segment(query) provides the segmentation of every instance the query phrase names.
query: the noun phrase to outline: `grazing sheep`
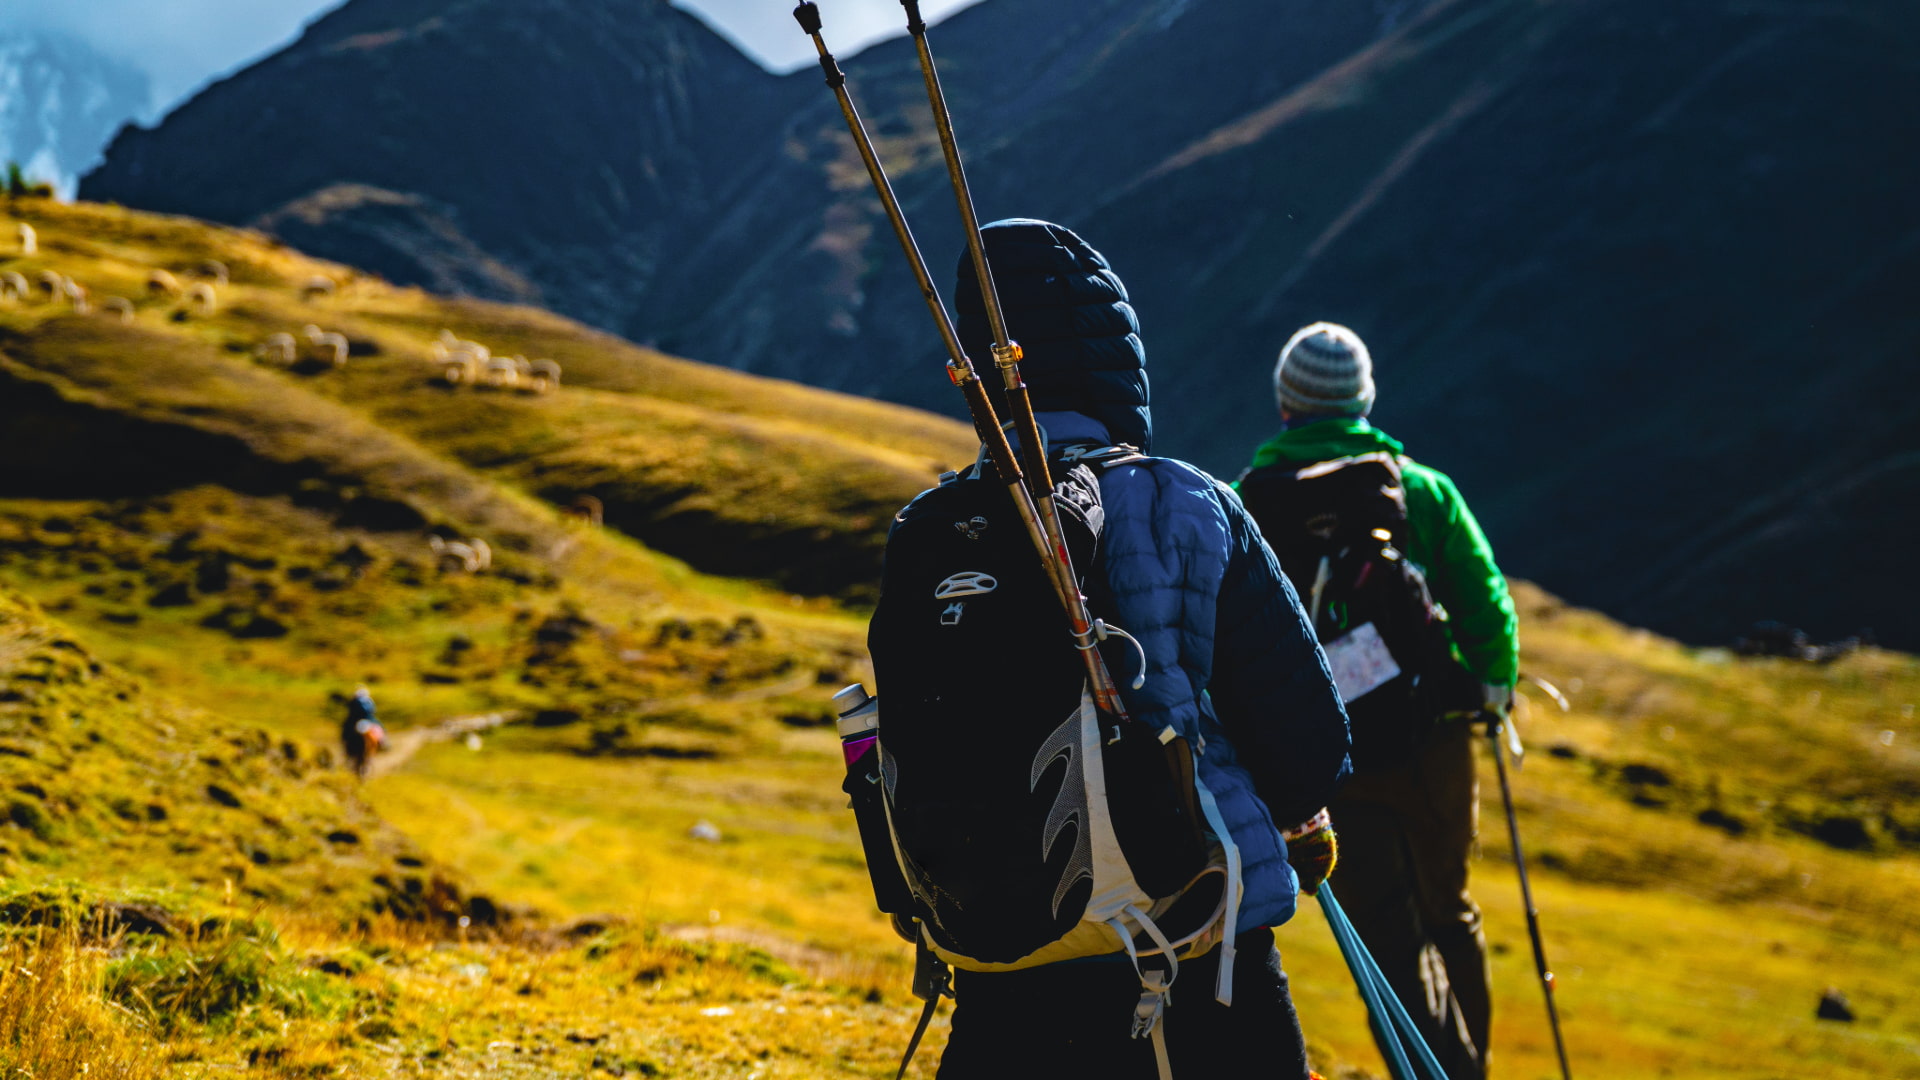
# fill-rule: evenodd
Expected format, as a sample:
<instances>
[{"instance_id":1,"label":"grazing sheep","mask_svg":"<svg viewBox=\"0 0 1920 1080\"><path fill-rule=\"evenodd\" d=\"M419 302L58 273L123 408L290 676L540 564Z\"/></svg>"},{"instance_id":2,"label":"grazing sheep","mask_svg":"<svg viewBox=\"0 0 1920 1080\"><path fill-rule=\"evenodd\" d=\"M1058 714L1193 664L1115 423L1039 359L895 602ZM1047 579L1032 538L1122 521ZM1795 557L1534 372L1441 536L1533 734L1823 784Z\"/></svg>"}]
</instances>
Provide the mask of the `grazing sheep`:
<instances>
[{"instance_id":1,"label":"grazing sheep","mask_svg":"<svg viewBox=\"0 0 1920 1080\"><path fill-rule=\"evenodd\" d=\"M35 229L29 224L22 222L17 225L17 235L22 257L37 255L37 234Z\"/></svg>"},{"instance_id":2,"label":"grazing sheep","mask_svg":"<svg viewBox=\"0 0 1920 1080\"><path fill-rule=\"evenodd\" d=\"M335 368L345 367L350 355L350 342L344 335L334 332L323 332L308 338L317 359L329 363Z\"/></svg>"},{"instance_id":3,"label":"grazing sheep","mask_svg":"<svg viewBox=\"0 0 1920 1080\"><path fill-rule=\"evenodd\" d=\"M163 269L156 269L149 274L146 283L146 292L153 297L176 298L182 294L182 286L175 275Z\"/></svg>"},{"instance_id":4,"label":"grazing sheep","mask_svg":"<svg viewBox=\"0 0 1920 1080\"><path fill-rule=\"evenodd\" d=\"M519 380L519 370L513 358L496 357L486 363L485 384L498 389L507 389L516 386Z\"/></svg>"},{"instance_id":5,"label":"grazing sheep","mask_svg":"<svg viewBox=\"0 0 1920 1080\"><path fill-rule=\"evenodd\" d=\"M206 278L218 285L223 287L229 284L230 280L229 268L221 261L209 259L200 263L196 269L196 273L201 277Z\"/></svg>"},{"instance_id":6,"label":"grazing sheep","mask_svg":"<svg viewBox=\"0 0 1920 1080\"><path fill-rule=\"evenodd\" d=\"M564 511L567 516L584 522L595 527L604 526L604 504L595 496L588 494L582 494Z\"/></svg>"},{"instance_id":7,"label":"grazing sheep","mask_svg":"<svg viewBox=\"0 0 1920 1080\"><path fill-rule=\"evenodd\" d=\"M26 300L32 290L26 278L17 272L8 271L0 274L0 300L8 300L19 302Z\"/></svg>"},{"instance_id":8,"label":"grazing sheep","mask_svg":"<svg viewBox=\"0 0 1920 1080\"><path fill-rule=\"evenodd\" d=\"M561 385L561 367L557 362L545 358L532 362L527 387L534 393L545 393Z\"/></svg>"},{"instance_id":9,"label":"grazing sheep","mask_svg":"<svg viewBox=\"0 0 1920 1080\"><path fill-rule=\"evenodd\" d=\"M213 286L205 282L197 282L188 289L186 296L187 302L199 309L199 314L204 317L211 316L217 311L217 295Z\"/></svg>"},{"instance_id":10,"label":"grazing sheep","mask_svg":"<svg viewBox=\"0 0 1920 1080\"><path fill-rule=\"evenodd\" d=\"M478 573L490 566L491 553L485 542L475 539L469 542L447 541L437 535L429 536L429 545L436 557L436 564L442 572L455 572Z\"/></svg>"},{"instance_id":11,"label":"grazing sheep","mask_svg":"<svg viewBox=\"0 0 1920 1080\"><path fill-rule=\"evenodd\" d=\"M60 285L60 295L70 303L74 314L86 315L90 310L89 295L88 290L74 281L70 278L62 277Z\"/></svg>"},{"instance_id":12,"label":"grazing sheep","mask_svg":"<svg viewBox=\"0 0 1920 1080\"><path fill-rule=\"evenodd\" d=\"M135 310L132 301L126 298L118 296L108 296L101 301L100 308L103 313L117 315L121 323L130 324L134 322L135 316Z\"/></svg>"},{"instance_id":13,"label":"grazing sheep","mask_svg":"<svg viewBox=\"0 0 1920 1080\"><path fill-rule=\"evenodd\" d=\"M36 276L35 281L37 288L46 293L46 302L52 302L65 295L65 289L66 279L58 273L51 270L43 270Z\"/></svg>"},{"instance_id":14,"label":"grazing sheep","mask_svg":"<svg viewBox=\"0 0 1920 1080\"><path fill-rule=\"evenodd\" d=\"M291 366L296 362L298 355L297 341L292 334L282 332L271 335L263 342L257 353L261 358L282 366Z\"/></svg>"},{"instance_id":15,"label":"grazing sheep","mask_svg":"<svg viewBox=\"0 0 1920 1080\"><path fill-rule=\"evenodd\" d=\"M310 302L320 297L330 297L336 294L339 285L334 279L321 275L315 275L308 278L302 285L300 289L300 296L303 301Z\"/></svg>"},{"instance_id":16,"label":"grazing sheep","mask_svg":"<svg viewBox=\"0 0 1920 1080\"><path fill-rule=\"evenodd\" d=\"M442 377L450 386L475 385L478 381L484 360L481 353L462 348L453 351L449 356L442 371Z\"/></svg>"}]
</instances>

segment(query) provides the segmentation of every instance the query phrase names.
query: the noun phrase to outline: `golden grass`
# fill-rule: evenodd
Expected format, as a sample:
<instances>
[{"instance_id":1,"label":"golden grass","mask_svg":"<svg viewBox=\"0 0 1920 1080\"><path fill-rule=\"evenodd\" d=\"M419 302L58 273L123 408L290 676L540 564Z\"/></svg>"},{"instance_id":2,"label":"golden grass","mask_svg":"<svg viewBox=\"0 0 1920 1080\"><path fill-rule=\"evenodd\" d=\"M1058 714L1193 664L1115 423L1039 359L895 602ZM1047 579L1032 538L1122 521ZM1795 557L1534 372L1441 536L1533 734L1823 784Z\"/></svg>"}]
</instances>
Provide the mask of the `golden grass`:
<instances>
[{"instance_id":1,"label":"golden grass","mask_svg":"<svg viewBox=\"0 0 1920 1080\"><path fill-rule=\"evenodd\" d=\"M144 1046L136 1066L201 1077L245 1067L269 1076L889 1076L917 1008L906 994L908 953L873 909L822 701L837 684L866 676L857 614L757 585L707 576L624 537L570 526L551 505L582 489L634 507L635 530L771 549L794 560L872 554L888 504L971 451L964 428L916 413L677 361L528 309L436 299L318 264L248 234L107 208L34 204L43 257L99 292L137 293L148 268L221 257L236 274L218 316L172 322L170 304L144 301L131 328L29 306L0 309L0 363L14 383L55 385L64 401L237 439L247 460L300 468L324 490L242 490L208 476L164 492L0 500L0 582L47 605L75 634L0 593L0 666L33 701L0 701L12 743L40 739L60 755L0 756L11 799L0 819L0 864L15 889L61 881L85 902L143 896L175 913L180 934L119 937L112 954L33 932L14 937L6 967L75 972L53 1010L14 974L0 972L0 1016L37 1017L33 1031L84 1031L95 1049ZM1736 659L1630 630L1520 585L1526 665L1572 693L1570 716L1531 708L1516 792L1576 1067L1584 1077L1902 1076L1919 1057L1920 831L1920 661L1871 649L1827 666ZM1492 777L1483 772L1483 852L1474 883L1495 949L1495 1076L1531 1080L1554 1072ZM316 754L339 717L327 694L365 679L396 728L503 707L554 719L427 747L360 791L394 834ZM1278 935L1316 1062L1330 1077L1382 1076L1350 980L1311 902ZM506 351L560 359L569 385L549 398L437 389L423 358L442 325ZM534 914L489 930L369 914L364 884L430 869ZM499 539L500 573L470 576L433 570L423 528L371 528L340 509L367 495L407 503L436 525ZM379 348L339 373L291 376L250 359L261 336L315 320ZM330 814L381 840L351 849L307 840ZM237 606L284 623L284 637L236 637L223 611ZM339 298L303 305L290 285L321 270L346 282ZM1814 1002L1828 985L1851 997L1856 1023L1815 1021ZM218 770L243 795L246 813L206 801ZM294 742L301 776L252 749ZM946 1026L937 1024L914 1074L932 1076ZM149 801L169 808L167 823L134 822Z\"/></svg>"},{"instance_id":2,"label":"golden grass","mask_svg":"<svg viewBox=\"0 0 1920 1080\"><path fill-rule=\"evenodd\" d=\"M143 1023L137 1016L108 1002L100 987L108 961L103 949L84 945L76 928L39 927L0 941L0 1073L10 1077L102 1077L138 1080L162 1075L159 1064L147 1049Z\"/></svg>"}]
</instances>

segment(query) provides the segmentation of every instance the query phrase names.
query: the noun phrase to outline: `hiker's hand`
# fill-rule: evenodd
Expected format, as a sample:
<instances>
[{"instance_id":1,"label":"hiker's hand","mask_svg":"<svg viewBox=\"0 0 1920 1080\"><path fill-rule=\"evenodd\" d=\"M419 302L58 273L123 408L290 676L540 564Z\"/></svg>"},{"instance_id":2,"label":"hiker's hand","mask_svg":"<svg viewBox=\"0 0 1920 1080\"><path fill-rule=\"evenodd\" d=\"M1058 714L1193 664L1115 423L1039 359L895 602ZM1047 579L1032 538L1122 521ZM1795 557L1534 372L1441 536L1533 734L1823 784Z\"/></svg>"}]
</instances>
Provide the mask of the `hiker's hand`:
<instances>
[{"instance_id":1,"label":"hiker's hand","mask_svg":"<svg viewBox=\"0 0 1920 1080\"><path fill-rule=\"evenodd\" d=\"M1482 684L1483 712L1504 721L1512 709L1514 690L1512 686L1492 684Z\"/></svg>"},{"instance_id":2,"label":"hiker's hand","mask_svg":"<svg viewBox=\"0 0 1920 1080\"><path fill-rule=\"evenodd\" d=\"M1298 879L1300 892L1313 896L1332 873L1337 861L1337 839L1327 811L1323 809L1310 820L1284 832L1288 861Z\"/></svg>"}]
</instances>

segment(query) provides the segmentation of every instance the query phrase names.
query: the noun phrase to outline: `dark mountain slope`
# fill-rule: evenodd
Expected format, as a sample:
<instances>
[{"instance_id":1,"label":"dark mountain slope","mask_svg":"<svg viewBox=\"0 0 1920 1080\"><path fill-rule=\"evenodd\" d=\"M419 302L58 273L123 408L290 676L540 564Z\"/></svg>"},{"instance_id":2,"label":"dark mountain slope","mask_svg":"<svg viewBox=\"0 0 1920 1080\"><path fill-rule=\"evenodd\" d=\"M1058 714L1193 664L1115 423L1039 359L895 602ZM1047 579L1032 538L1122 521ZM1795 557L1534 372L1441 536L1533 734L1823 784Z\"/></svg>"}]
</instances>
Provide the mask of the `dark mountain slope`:
<instances>
[{"instance_id":1,"label":"dark mountain slope","mask_svg":"<svg viewBox=\"0 0 1920 1080\"><path fill-rule=\"evenodd\" d=\"M727 202L731 184L772 137L775 80L698 22L660 0L358 0L319 20L289 49L208 89L152 131L126 129L110 148L108 163L86 180L82 195L238 224L259 223L319 254L367 266L401 281L502 299L535 299L606 325L619 321L647 281L692 241L685 229L707 207Z\"/></svg>"},{"instance_id":2,"label":"dark mountain slope","mask_svg":"<svg viewBox=\"0 0 1920 1080\"><path fill-rule=\"evenodd\" d=\"M1265 388L1273 355L1291 329L1316 317L1349 321L1377 348L1384 424L1461 481L1513 570L1630 619L1701 640L1722 640L1758 617L1786 617L1828 635L1874 626L1889 643L1920 646L1920 619L1894 590L1861 589L1856 577L1920 485L1907 454L1920 326L1898 290L1920 270L1920 114L1920 9L1892 0L1848 0L1819 6L1641 0L1469 0L1331 5L1220 0L1093 0L1068 6L983 2L934 32L984 217L1042 214L1082 229L1128 279L1145 326L1162 441L1158 447L1230 475L1274 423ZM931 332L816 70L764 77L702 28L659 4L613 13L610 0L549 0L536 16L494 0L465 0L435 20L394 0L354 0L287 52L205 95L154 132L125 134L87 193L266 225L306 246L444 289L524 295L639 339L732 366L951 411ZM910 44L895 40L848 61L856 93L943 280L960 247ZM555 83L551 70L592 71L605 43L648 58L643 80ZM502 58L551 54L567 62L503 73ZM471 83L517 90L490 113ZM639 195L615 211L613 185Z\"/></svg>"},{"instance_id":3,"label":"dark mountain slope","mask_svg":"<svg viewBox=\"0 0 1920 1080\"><path fill-rule=\"evenodd\" d=\"M1634 620L1700 639L1726 639L1758 617L1785 616L1839 634L1870 625L1905 645L1920 643L1920 621L1899 592L1862 588L1860 574L1908 524L1920 468L1912 453L1920 318L1900 287L1920 276L1920 114L1920 10L1892 3L1763 8L1734 4L1451 2L1342 68L1193 144L1087 218L1135 289L1160 356L1220 356L1213 379L1159 381L1156 400L1174 416L1167 447L1224 467L1271 428L1271 414L1223 391L1220 378L1255 387L1288 331L1316 317L1350 322L1374 345L1383 392L1377 418L1461 481L1499 540L1507 568ZM1264 192L1222 214L1223 192Z\"/></svg>"},{"instance_id":4,"label":"dark mountain slope","mask_svg":"<svg viewBox=\"0 0 1920 1080\"><path fill-rule=\"evenodd\" d=\"M1244 0L1091 0L1070 5L979 4L941 23L932 36L983 219L1044 215L1069 222L1202 132L1310 79L1334 61L1368 44L1423 2L1250 4ZM694 252L672 290L653 296L634 313L628 333L757 371L952 412L952 393L937 376L937 343L831 97L812 68L787 76L783 99L794 112L785 129L782 155ZM879 45L846 62L854 92L944 289L961 248L955 213L912 44L904 38Z\"/></svg>"}]
</instances>

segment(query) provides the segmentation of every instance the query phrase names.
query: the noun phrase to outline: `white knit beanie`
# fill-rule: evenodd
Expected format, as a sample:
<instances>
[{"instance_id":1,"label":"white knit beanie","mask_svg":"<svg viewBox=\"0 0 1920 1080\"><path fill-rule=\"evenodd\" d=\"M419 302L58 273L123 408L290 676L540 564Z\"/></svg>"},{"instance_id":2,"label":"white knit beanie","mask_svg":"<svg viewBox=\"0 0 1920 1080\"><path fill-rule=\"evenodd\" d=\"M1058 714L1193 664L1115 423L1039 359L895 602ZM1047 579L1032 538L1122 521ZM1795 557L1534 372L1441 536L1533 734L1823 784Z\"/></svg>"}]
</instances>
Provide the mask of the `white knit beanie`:
<instances>
[{"instance_id":1,"label":"white knit beanie","mask_svg":"<svg viewBox=\"0 0 1920 1080\"><path fill-rule=\"evenodd\" d=\"M1366 415L1375 400L1371 355L1363 341L1350 328L1335 324L1320 321L1296 332L1283 348L1274 371L1274 384L1281 411L1294 415Z\"/></svg>"}]
</instances>

